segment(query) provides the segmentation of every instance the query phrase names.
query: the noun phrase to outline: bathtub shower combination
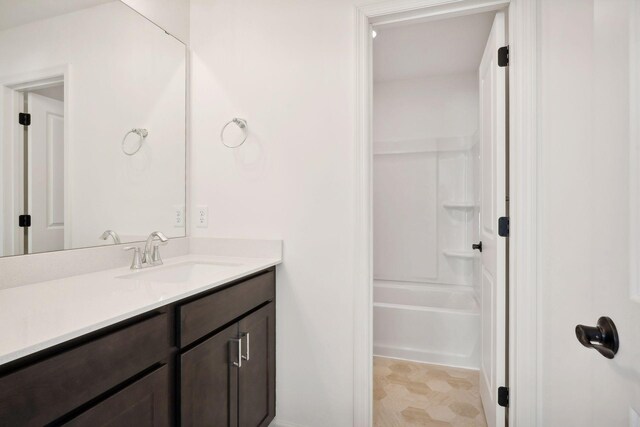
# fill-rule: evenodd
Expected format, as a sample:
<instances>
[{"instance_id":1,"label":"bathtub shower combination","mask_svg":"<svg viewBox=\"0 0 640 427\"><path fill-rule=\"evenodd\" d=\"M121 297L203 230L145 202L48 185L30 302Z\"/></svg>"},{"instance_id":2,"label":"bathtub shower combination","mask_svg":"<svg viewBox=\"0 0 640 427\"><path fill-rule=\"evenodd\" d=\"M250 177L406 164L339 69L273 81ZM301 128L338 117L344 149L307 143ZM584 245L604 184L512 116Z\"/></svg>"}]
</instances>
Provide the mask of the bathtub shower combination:
<instances>
[{"instance_id":1,"label":"bathtub shower combination","mask_svg":"<svg viewBox=\"0 0 640 427\"><path fill-rule=\"evenodd\" d=\"M374 281L374 354L376 355L450 366L478 369L479 364L480 334L480 315L479 306L472 289L461 286L410 284L400 282Z\"/></svg>"},{"instance_id":2,"label":"bathtub shower combination","mask_svg":"<svg viewBox=\"0 0 640 427\"><path fill-rule=\"evenodd\" d=\"M481 409L476 419L469 421L474 425L497 425L506 416L497 391L506 384L506 297L504 288L507 242L499 231L504 224L496 219L506 216L506 157L506 72L497 56L504 51L505 13L490 11L472 15L380 26L373 44L373 163L372 167L373 303L373 352L377 366L390 366L394 369L374 369L374 415L380 426L410 423L415 415L450 425L466 425L469 420L452 421L450 409L437 409L438 402L453 402L456 397L467 392L472 407ZM472 380L461 394L460 385L440 386L417 373L424 369L453 376L462 371ZM403 385L402 381L416 381L435 392L414 396L409 387L384 388L390 384ZM398 372L407 372L406 377L396 376Z\"/></svg>"},{"instance_id":3,"label":"bathtub shower combination","mask_svg":"<svg viewBox=\"0 0 640 427\"><path fill-rule=\"evenodd\" d=\"M477 137L473 132L470 136L428 138L421 140L400 140L374 143L374 212L374 288L374 355L428 363L475 369L479 369L481 340L479 294L480 254L472 249L472 244L477 242L479 207L476 202L478 187L478 151ZM374 86L380 103L377 117L385 117L385 109L394 106L394 97L399 96L390 83L381 83ZM476 74L458 76L452 87L465 88L476 84ZM473 111L477 96L457 96L471 105L464 107ZM398 130L407 127L395 126Z\"/></svg>"}]
</instances>

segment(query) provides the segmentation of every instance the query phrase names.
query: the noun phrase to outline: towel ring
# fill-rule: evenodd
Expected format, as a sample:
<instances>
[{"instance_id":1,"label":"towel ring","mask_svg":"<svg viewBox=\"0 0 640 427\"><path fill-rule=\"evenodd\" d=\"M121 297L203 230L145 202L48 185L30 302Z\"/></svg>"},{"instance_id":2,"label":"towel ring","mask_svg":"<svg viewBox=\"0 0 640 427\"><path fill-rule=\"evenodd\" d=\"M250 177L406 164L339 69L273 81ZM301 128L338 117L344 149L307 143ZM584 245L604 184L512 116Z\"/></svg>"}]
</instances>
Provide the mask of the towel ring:
<instances>
[{"instance_id":1,"label":"towel ring","mask_svg":"<svg viewBox=\"0 0 640 427\"><path fill-rule=\"evenodd\" d=\"M238 118L234 118L225 124L222 129L220 134L220 138L223 145L229 148L235 148L239 147L244 144L248 136L247 125L247 121L244 119ZM225 142L224 137L225 128L232 123L236 124L239 128L243 130L244 137L240 143L236 145L229 145Z\"/></svg>"},{"instance_id":2,"label":"towel ring","mask_svg":"<svg viewBox=\"0 0 640 427\"><path fill-rule=\"evenodd\" d=\"M140 150L145 139L148 135L148 129L134 128L127 132L124 136L122 142L122 150L125 155L131 156L135 154ZM139 141L138 146L134 151L130 152L126 151L125 147L125 143L128 136L133 133L136 134L140 137Z\"/></svg>"}]
</instances>

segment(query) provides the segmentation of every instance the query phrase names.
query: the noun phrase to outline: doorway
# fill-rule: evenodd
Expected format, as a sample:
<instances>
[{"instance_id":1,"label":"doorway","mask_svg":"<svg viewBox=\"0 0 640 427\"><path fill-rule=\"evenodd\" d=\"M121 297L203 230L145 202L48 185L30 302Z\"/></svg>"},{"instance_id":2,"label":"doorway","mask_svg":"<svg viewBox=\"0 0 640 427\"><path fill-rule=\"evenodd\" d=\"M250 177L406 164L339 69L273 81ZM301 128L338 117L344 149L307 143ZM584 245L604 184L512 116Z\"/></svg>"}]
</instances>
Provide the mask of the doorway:
<instances>
[{"instance_id":1,"label":"doorway","mask_svg":"<svg viewBox=\"0 0 640 427\"><path fill-rule=\"evenodd\" d=\"M507 389L507 237L499 231L498 218L507 217L507 63L502 63L507 32L505 11L491 11L431 20L406 20L388 25L373 26L372 216L373 256L373 426L385 426L417 422L447 425L505 425L507 416L499 389Z\"/></svg>"},{"instance_id":2,"label":"doorway","mask_svg":"<svg viewBox=\"0 0 640 427\"><path fill-rule=\"evenodd\" d=\"M460 0L444 4L433 0L419 0L407 3L400 3L393 0L383 1L357 7L356 16L355 84L356 88L355 169L356 173L355 192L356 255L354 265L354 361L354 425L372 425L373 367L373 264L372 177L373 173L372 110L372 26L393 25L410 19L427 21L497 10L506 10L508 15L508 43L514 59L509 61L509 161L510 191L509 214L509 269L510 289L509 296L508 385L508 408L505 412L510 424L535 425L539 417L539 324L538 311L539 291L538 278L538 200L537 189L539 172L538 109L538 41L539 11L537 1L503 0Z\"/></svg>"},{"instance_id":3,"label":"doorway","mask_svg":"<svg viewBox=\"0 0 640 427\"><path fill-rule=\"evenodd\" d=\"M65 75L61 75L3 85L3 103L5 110L6 131L2 139L2 161L11 167L3 168L2 180L4 191L12 196L4 198L3 215L3 255L16 255L65 249L65 196L66 158L67 145L65 141Z\"/></svg>"}]
</instances>

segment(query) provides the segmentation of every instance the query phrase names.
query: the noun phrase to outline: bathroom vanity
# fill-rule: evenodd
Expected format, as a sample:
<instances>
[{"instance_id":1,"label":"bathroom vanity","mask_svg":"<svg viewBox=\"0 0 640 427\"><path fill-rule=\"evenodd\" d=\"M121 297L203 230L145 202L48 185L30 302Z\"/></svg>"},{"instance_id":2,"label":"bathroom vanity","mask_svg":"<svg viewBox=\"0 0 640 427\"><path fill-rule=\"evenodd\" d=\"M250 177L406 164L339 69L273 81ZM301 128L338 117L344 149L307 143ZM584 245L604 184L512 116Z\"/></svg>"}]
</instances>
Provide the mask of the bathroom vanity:
<instances>
[{"instance_id":1,"label":"bathroom vanity","mask_svg":"<svg viewBox=\"0 0 640 427\"><path fill-rule=\"evenodd\" d=\"M267 426L275 416L275 266L280 260L226 258L189 255L168 261L166 265L133 272L126 269L117 269L9 289L0 291L3 327L0 358L0 425L20 426L64 425L75 426Z\"/></svg>"},{"instance_id":2,"label":"bathroom vanity","mask_svg":"<svg viewBox=\"0 0 640 427\"><path fill-rule=\"evenodd\" d=\"M29 2L11 1L1 4L0 53L0 102L2 129L0 137L0 297L0 426L267 426L275 415L275 266L281 262L281 243L186 237L188 214L186 199L187 70L188 48L181 40L134 9L131 3L117 0L60 2L40 0ZM172 253L162 265L159 245Z\"/></svg>"}]
</instances>

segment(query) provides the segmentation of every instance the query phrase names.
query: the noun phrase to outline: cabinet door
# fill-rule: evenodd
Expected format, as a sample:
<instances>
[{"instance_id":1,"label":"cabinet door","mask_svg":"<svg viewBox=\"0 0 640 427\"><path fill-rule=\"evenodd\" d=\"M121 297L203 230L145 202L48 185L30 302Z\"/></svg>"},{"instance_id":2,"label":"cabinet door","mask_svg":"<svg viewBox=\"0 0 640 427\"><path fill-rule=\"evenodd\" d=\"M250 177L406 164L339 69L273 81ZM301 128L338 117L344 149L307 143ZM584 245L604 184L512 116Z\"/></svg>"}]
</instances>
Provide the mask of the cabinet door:
<instances>
[{"instance_id":1,"label":"cabinet door","mask_svg":"<svg viewBox=\"0 0 640 427\"><path fill-rule=\"evenodd\" d=\"M180 404L180 414L182 426L200 426L237 427L237 419L238 367L233 364L239 360L238 324L234 324L181 355L180 366L181 383Z\"/></svg>"},{"instance_id":2,"label":"cabinet door","mask_svg":"<svg viewBox=\"0 0 640 427\"><path fill-rule=\"evenodd\" d=\"M239 324L239 332L242 339L242 366L239 370L239 427L250 427L267 426L273 419L275 415L275 303L272 302L241 320Z\"/></svg>"},{"instance_id":3,"label":"cabinet door","mask_svg":"<svg viewBox=\"0 0 640 427\"><path fill-rule=\"evenodd\" d=\"M163 366L86 411L64 425L71 427L92 426L115 427L127 426L146 427L165 427L170 425L169 399L169 370L167 366Z\"/></svg>"}]
</instances>

